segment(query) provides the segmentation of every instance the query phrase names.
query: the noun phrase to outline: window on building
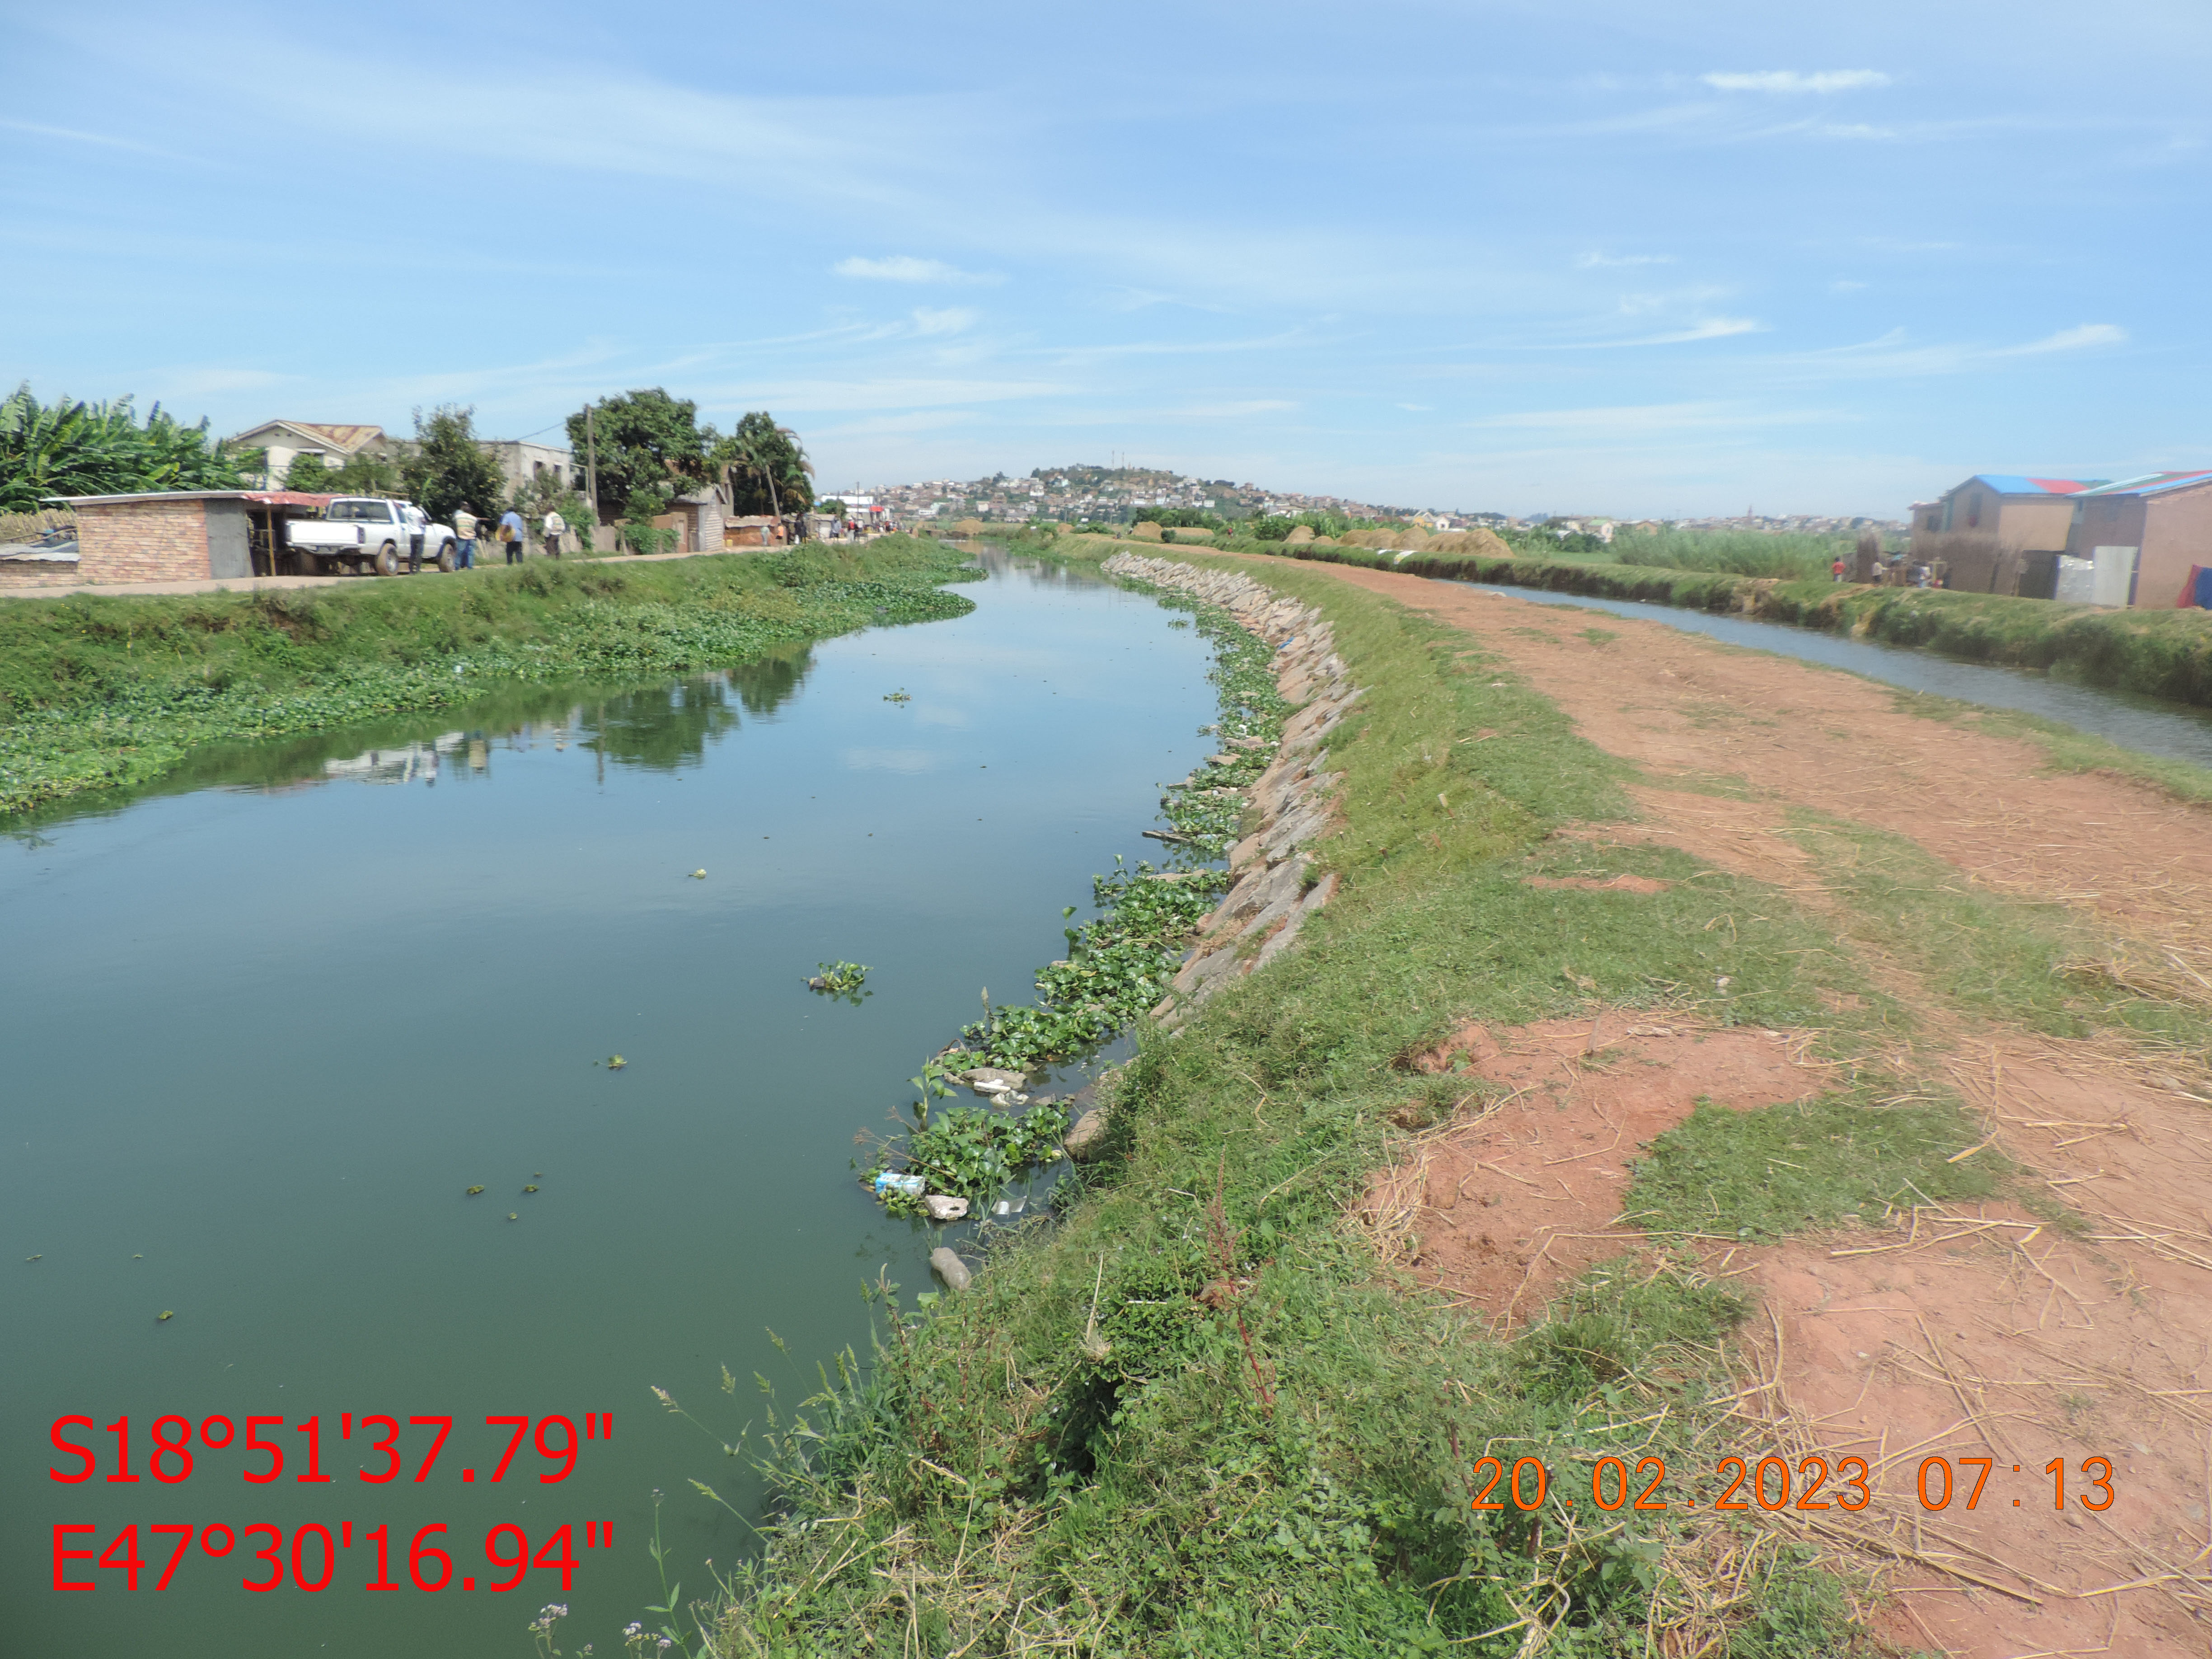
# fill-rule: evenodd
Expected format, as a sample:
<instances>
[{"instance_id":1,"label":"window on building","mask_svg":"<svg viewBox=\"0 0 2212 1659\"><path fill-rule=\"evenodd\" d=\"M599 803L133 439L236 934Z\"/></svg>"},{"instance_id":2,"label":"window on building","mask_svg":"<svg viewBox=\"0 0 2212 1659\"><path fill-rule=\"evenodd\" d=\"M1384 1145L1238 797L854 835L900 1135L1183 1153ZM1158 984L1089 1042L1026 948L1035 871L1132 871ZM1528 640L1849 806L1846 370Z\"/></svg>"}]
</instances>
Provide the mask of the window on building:
<instances>
[{"instance_id":1,"label":"window on building","mask_svg":"<svg viewBox=\"0 0 2212 1659\"><path fill-rule=\"evenodd\" d=\"M1968 499L1967 526L1970 530L1978 528L1981 516L1982 498L1978 495Z\"/></svg>"}]
</instances>

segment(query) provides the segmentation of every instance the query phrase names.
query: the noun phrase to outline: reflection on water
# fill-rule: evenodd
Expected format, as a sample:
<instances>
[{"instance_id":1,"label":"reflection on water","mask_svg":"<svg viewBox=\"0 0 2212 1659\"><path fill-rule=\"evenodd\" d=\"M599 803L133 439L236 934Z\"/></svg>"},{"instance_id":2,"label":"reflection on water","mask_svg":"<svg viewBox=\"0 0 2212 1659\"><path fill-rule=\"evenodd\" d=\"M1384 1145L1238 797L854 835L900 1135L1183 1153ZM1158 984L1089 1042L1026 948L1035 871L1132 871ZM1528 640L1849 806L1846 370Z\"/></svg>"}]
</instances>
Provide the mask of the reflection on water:
<instances>
[{"instance_id":1,"label":"reflection on water","mask_svg":"<svg viewBox=\"0 0 2212 1659\"><path fill-rule=\"evenodd\" d=\"M848 635L739 671L641 688L510 687L457 709L352 732L204 755L159 791L62 815L0 847L1 1225L15 1252L0 1279L0 1469L43 1470L56 1418L319 1416L452 1414L453 1437L432 1480L363 1486L357 1436L330 1485L245 1486L228 1450L181 1486L0 1480L0 1650L192 1658L527 1655L529 1617L549 1601L572 1607L562 1646L611 1654L663 1585L645 1551L658 1521L687 1599L751 1547L744 1523L693 1492L696 1477L744 1511L760 1498L744 1462L722 1454L762 1413L749 1381L731 1398L721 1377L769 1376L787 1407L816 1389L815 1362L869 1341L864 1283L927 1288L930 1229L884 1217L856 1181L854 1132L888 1130L911 1098L902 1081L977 1011L981 987L1009 1001L1063 948L1060 911L1120 856L1144 858L1160 786L1200 762L1213 709L1203 643L1146 599L1079 575L998 567L969 617ZM537 1571L514 1593L368 1595L358 1546L325 1595L244 1593L240 1561L191 1559L164 1593L53 1594L51 1526L185 1523L449 1529L457 1581L491 1528L612 1523L616 1549L582 1549L572 1592ZM503 1444L487 1416L587 1413L617 1418L559 1486L482 1478ZM867 962L870 995L856 1008L805 988L817 962ZM1042 1187L1008 1194L1010 1224L1047 1206ZM710 1434L659 1407L651 1388L665 1387Z\"/></svg>"},{"instance_id":2,"label":"reflection on water","mask_svg":"<svg viewBox=\"0 0 2212 1659\"><path fill-rule=\"evenodd\" d=\"M672 772L702 765L712 744L738 729L744 717L769 718L799 692L813 662L812 649L804 647L755 663L651 688L570 695L556 707L536 698L523 714L499 698L477 711L474 724L434 736L314 757L330 744L351 748L348 738L333 734L276 756L232 753L207 759L195 770L193 787L238 787L274 792L335 781L434 787L441 778L489 777L494 750L527 752L546 744L558 754L574 744L617 765ZM228 768L241 775L234 780L223 775Z\"/></svg>"}]
</instances>

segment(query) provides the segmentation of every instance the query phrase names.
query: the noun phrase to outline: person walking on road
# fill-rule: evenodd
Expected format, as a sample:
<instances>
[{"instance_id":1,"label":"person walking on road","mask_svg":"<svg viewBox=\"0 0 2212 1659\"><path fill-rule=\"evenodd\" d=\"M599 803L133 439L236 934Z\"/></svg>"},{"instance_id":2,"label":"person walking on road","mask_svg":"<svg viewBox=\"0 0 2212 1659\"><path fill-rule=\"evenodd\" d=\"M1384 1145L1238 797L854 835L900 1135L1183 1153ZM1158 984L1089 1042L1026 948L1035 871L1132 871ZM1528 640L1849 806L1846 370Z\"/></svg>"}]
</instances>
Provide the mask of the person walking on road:
<instances>
[{"instance_id":1,"label":"person walking on road","mask_svg":"<svg viewBox=\"0 0 2212 1659\"><path fill-rule=\"evenodd\" d=\"M544 517L541 526L545 551L552 557L560 558L560 539L566 528L565 521L556 509L549 509Z\"/></svg>"},{"instance_id":2,"label":"person walking on road","mask_svg":"<svg viewBox=\"0 0 2212 1659\"><path fill-rule=\"evenodd\" d=\"M526 549L526 529L525 522L518 512L511 508L501 516L499 526L499 537L506 547L506 562L511 565L522 562Z\"/></svg>"},{"instance_id":3,"label":"person walking on road","mask_svg":"<svg viewBox=\"0 0 2212 1659\"><path fill-rule=\"evenodd\" d=\"M459 571L472 568L478 522L477 518L464 506L455 512L454 526L456 535L455 568Z\"/></svg>"}]
</instances>

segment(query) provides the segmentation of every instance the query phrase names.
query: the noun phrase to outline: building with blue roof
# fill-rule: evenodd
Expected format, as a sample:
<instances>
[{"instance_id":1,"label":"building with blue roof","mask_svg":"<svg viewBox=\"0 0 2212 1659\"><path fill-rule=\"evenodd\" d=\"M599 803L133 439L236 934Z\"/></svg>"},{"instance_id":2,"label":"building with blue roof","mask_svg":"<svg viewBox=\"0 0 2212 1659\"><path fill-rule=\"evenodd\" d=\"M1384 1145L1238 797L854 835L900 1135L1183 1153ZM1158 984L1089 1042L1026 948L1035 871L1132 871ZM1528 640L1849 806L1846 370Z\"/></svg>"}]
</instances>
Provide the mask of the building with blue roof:
<instances>
[{"instance_id":1,"label":"building with blue roof","mask_svg":"<svg viewBox=\"0 0 2212 1659\"><path fill-rule=\"evenodd\" d=\"M2130 605L2159 608L2196 602L2195 567L2212 567L2212 470L2162 472L2100 484L2076 494L2070 503L2071 521L2064 551L2074 558L2095 561L2099 567L2124 562L2134 569Z\"/></svg>"}]
</instances>

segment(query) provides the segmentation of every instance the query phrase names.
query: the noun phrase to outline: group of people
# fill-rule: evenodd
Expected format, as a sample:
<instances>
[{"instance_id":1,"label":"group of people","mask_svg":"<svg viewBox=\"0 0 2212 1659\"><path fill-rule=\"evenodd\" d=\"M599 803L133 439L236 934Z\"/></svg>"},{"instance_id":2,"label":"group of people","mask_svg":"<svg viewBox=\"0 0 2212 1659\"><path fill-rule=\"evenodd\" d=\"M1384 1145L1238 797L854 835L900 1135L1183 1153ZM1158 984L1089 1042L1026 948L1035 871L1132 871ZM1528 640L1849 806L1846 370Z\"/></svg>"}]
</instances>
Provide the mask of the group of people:
<instances>
[{"instance_id":1,"label":"group of people","mask_svg":"<svg viewBox=\"0 0 2212 1659\"><path fill-rule=\"evenodd\" d=\"M528 532L526 522L519 511L510 508L498 519L491 538L505 549L507 564L520 563L526 552ZM456 569L473 568L479 528L487 521L464 507L454 513ZM561 557L562 540L568 527L558 510L548 510L540 520L539 533L544 550L553 558Z\"/></svg>"},{"instance_id":2,"label":"group of people","mask_svg":"<svg viewBox=\"0 0 2212 1659\"><path fill-rule=\"evenodd\" d=\"M1907 586L1921 588L1948 588L1948 571L1935 563L1917 562L1907 565L1902 554L1892 554L1884 561L1877 559L1871 580L1877 585ZM1846 559L1838 555L1831 566L1832 581L1841 584L1851 580Z\"/></svg>"}]
</instances>

